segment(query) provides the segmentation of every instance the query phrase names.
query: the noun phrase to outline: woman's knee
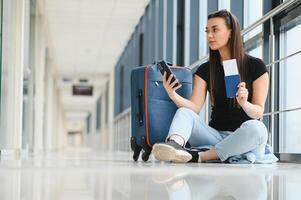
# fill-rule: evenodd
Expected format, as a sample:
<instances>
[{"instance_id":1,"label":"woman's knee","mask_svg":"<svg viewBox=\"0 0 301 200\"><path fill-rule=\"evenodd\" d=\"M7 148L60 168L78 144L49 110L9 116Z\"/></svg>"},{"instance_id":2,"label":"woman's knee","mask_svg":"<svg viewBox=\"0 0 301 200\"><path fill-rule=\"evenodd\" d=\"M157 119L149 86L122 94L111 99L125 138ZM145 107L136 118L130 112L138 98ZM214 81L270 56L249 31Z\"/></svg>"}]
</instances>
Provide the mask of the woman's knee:
<instances>
[{"instance_id":1,"label":"woman's knee","mask_svg":"<svg viewBox=\"0 0 301 200\"><path fill-rule=\"evenodd\" d=\"M180 107L177 111L176 114L182 114L191 116L196 114L194 111L188 108L184 107Z\"/></svg>"},{"instance_id":2,"label":"woman's knee","mask_svg":"<svg viewBox=\"0 0 301 200\"><path fill-rule=\"evenodd\" d=\"M248 120L242 124L242 127L244 127L250 135L252 137L258 138L257 139L261 142L259 143L263 142L265 143L267 142L268 134L266 126L261 121L257 120Z\"/></svg>"}]
</instances>

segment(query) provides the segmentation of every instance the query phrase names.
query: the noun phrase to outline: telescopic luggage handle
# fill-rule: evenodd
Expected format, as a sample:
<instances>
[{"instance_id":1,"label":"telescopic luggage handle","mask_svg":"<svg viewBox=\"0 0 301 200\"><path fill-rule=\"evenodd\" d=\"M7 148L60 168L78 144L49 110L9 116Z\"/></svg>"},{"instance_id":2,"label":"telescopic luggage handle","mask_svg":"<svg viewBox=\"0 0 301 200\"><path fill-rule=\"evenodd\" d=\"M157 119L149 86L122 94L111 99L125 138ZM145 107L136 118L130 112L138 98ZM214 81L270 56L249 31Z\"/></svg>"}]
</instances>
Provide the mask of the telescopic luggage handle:
<instances>
[{"instance_id":1,"label":"telescopic luggage handle","mask_svg":"<svg viewBox=\"0 0 301 200\"><path fill-rule=\"evenodd\" d=\"M167 62L165 61L166 64L170 66L173 66L173 64L169 62ZM159 62L156 61L154 62L153 63L153 64L157 64Z\"/></svg>"}]
</instances>

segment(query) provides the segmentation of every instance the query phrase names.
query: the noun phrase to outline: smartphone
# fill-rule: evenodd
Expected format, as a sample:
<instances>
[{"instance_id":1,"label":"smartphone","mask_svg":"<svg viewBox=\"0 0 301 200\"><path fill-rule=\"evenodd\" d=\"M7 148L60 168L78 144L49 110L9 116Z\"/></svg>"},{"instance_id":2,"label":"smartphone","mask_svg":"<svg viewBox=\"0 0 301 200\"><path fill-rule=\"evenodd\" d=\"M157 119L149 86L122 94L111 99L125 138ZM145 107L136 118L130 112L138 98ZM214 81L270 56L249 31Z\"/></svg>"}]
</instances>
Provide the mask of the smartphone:
<instances>
[{"instance_id":1,"label":"smartphone","mask_svg":"<svg viewBox=\"0 0 301 200\"><path fill-rule=\"evenodd\" d=\"M168 65L165 61L161 61L157 63L158 68L162 75L163 77L165 71L166 73L166 78L167 80L172 73L173 75L171 82L172 83L177 80L178 81ZM177 87L179 84L179 82L177 82L174 87Z\"/></svg>"}]
</instances>

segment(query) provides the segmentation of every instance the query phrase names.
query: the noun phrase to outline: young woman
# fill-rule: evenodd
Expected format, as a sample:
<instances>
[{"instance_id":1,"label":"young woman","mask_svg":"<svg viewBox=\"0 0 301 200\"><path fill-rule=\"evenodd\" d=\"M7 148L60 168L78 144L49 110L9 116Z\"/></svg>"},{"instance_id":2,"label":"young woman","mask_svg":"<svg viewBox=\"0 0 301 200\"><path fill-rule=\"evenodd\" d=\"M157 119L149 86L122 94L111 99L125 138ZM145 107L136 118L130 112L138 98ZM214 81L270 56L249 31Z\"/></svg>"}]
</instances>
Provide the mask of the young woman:
<instances>
[{"instance_id":1,"label":"young woman","mask_svg":"<svg viewBox=\"0 0 301 200\"><path fill-rule=\"evenodd\" d=\"M264 155L265 147L267 140L267 130L264 124L259 120L263 115L265 102L268 91L269 80L266 67L263 61L259 59L246 54L243 47L243 43L239 24L237 18L232 14L226 10L221 10L209 15L206 30L208 43L210 50L209 61L199 66L194 76L194 82L192 95L189 100L178 95L176 91L180 86L174 87L177 81L171 82L171 77L166 81L166 73L163 77L163 84L169 96L179 108L176 113L173 120L165 143L158 143L153 146L153 154L157 160L177 162L200 162L219 159L225 162L229 157L242 154L251 151L259 158ZM224 72L222 62L230 59L236 59L241 81L237 87L236 98L227 98L225 89ZM207 90L209 91L212 108L211 119L208 125L203 122L198 114L204 104ZM215 147L204 152L190 151L184 148L187 142L193 147L199 147L205 145L211 145Z\"/></svg>"}]
</instances>

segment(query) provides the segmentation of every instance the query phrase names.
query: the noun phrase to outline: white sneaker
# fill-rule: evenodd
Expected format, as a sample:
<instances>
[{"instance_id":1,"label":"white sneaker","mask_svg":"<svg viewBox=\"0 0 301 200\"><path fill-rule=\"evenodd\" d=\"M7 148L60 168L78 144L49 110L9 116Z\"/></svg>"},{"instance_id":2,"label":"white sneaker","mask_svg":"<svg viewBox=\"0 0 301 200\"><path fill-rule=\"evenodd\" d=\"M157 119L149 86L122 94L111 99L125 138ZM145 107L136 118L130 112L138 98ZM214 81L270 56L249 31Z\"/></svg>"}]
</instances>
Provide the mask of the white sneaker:
<instances>
[{"instance_id":1,"label":"white sneaker","mask_svg":"<svg viewBox=\"0 0 301 200\"><path fill-rule=\"evenodd\" d=\"M185 163L191 160L192 159L192 155L186 151L183 147L174 141L172 140L170 140L165 143L158 143L154 145L153 146L152 153L157 160L162 161L170 161L178 163Z\"/></svg>"}]
</instances>

